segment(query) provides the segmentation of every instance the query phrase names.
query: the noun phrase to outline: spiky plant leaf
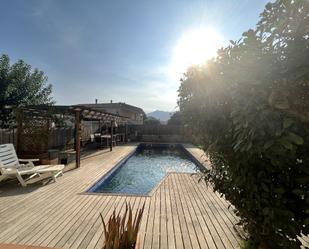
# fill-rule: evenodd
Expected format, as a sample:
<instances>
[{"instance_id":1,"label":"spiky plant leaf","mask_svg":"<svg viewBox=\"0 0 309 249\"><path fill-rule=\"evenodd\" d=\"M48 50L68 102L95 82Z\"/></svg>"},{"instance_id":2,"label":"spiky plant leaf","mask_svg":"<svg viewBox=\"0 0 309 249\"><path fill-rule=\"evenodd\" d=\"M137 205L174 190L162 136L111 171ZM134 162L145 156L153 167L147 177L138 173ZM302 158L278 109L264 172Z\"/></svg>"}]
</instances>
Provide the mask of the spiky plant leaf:
<instances>
[{"instance_id":1,"label":"spiky plant leaf","mask_svg":"<svg viewBox=\"0 0 309 249\"><path fill-rule=\"evenodd\" d=\"M119 212L117 216L115 210L114 210L108 221L107 227L104 220L102 214L100 215L102 220L104 232L105 239L103 249L134 249L137 242L139 228L142 218L143 210L144 212L145 202L141 209L136 211L134 218L131 206L126 203L125 210L123 215Z\"/></svg>"}]
</instances>

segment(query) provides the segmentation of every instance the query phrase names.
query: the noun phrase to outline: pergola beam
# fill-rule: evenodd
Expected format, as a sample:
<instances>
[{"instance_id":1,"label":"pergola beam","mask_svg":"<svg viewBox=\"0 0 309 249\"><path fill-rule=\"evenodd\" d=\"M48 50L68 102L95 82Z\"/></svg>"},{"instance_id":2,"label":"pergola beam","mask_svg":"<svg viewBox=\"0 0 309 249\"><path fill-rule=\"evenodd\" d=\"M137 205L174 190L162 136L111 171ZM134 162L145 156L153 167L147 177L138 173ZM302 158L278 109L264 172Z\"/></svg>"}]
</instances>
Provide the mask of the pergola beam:
<instances>
[{"instance_id":1,"label":"pergola beam","mask_svg":"<svg viewBox=\"0 0 309 249\"><path fill-rule=\"evenodd\" d=\"M64 106L36 105L30 105L28 106L22 107L17 110L17 149L18 151L22 143L20 134L19 134L22 130L23 115L30 115L35 116L36 119L49 119L55 114L59 114L75 116L75 139L76 161L76 167L80 167L80 160L81 156L80 147L81 139L80 141L81 131L81 119L96 120L103 123L109 123L111 127L111 139L110 148L112 151L113 141L113 128L116 122L122 122L126 124L129 118L115 114L97 110L86 107L81 105L68 106Z\"/></svg>"}]
</instances>

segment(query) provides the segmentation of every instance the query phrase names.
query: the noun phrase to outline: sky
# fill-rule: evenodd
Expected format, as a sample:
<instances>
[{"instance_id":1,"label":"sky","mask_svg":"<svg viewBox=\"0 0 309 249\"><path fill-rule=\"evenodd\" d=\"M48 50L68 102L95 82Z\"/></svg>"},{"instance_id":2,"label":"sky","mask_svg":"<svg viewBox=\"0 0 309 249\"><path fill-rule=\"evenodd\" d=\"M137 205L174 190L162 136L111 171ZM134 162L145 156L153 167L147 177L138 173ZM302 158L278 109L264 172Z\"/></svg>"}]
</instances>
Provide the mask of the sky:
<instances>
[{"instance_id":1,"label":"sky","mask_svg":"<svg viewBox=\"0 0 309 249\"><path fill-rule=\"evenodd\" d=\"M254 28L265 5L269 1L259 0L124 0L107 1L98 0L1 0L0 31L0 54L8 54L12 63L22 59L33 67L44 71L53 87L53 96L57 104L66 105L88 103L94 103L96 98L100 102L123 102L143 108L147 112L156 110L175 111L177 107L177 93L182 75L189 63L200 63L201 57L212 57L220 47L228 45L229 41L239 39L242 33L250 28ZM202 49L206 53L199 53ZM199 46L204 47L198 50Z\"/></svg>"}]
</instances>

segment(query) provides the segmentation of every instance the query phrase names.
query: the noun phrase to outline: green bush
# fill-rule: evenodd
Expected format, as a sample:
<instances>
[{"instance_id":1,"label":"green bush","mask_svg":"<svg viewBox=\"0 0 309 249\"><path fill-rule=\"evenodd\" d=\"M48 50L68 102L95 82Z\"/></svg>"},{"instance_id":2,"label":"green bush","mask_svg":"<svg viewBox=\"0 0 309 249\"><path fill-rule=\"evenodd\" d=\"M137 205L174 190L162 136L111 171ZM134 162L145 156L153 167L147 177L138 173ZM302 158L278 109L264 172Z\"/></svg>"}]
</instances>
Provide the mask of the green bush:
<instances>
[{"instance_id":1,"label":"green bush","mask_svg":"<svg viewBox=\"0 0 309 249\"><path fill-rule=\"evenodd\" d=\"M278 0L266 5L256 29L245 32L240 40L231 42L230 46L219 50L218 57L201 66L189 69L182 80L179 90L178 104L187 124L192 127L195 142L203 147L208 154L213 167L203 175L206 181L213 183L215 190L223 194L236 208L236 213L241 219L241 223L249 234L255 246L261 245L271 248L300 248L300 243L296 236L302 234L308 235L309 231L309 69L309 1L305 0L292 1Z\"/></svg>"}]
</instances>

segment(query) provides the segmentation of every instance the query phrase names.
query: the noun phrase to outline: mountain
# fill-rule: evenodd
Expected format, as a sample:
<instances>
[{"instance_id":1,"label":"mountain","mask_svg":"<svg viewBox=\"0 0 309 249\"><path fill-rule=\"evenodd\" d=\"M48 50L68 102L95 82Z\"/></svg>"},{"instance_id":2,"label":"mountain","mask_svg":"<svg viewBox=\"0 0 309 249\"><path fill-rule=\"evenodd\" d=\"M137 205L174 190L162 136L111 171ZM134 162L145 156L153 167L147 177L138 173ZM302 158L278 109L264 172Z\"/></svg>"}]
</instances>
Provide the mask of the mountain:
<instances>
[{"instance_id":1,"label":"mountain","mask_svg":"<svg viewBox=\"0 0 309 249\"><path fill-rule=\"evenodd\" d=\"M163 123L167 123L167 122L170 118L173 113L174 112L169 112L156 110L156 111L148 113L147 116L150 116L160 120L162 124Z\"/></svg>"}]
</instances>

